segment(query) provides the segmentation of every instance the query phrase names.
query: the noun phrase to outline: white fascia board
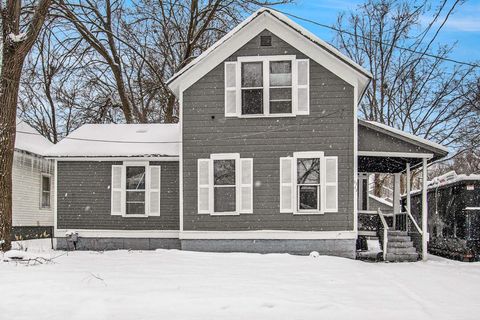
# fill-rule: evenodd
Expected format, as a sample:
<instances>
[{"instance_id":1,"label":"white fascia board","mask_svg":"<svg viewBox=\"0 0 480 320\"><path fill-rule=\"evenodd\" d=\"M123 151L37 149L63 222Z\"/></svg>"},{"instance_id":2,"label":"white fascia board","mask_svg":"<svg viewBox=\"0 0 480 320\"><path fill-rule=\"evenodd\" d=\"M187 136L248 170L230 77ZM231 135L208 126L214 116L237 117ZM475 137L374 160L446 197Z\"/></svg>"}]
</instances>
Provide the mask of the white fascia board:
<instances>
[{"instance_id":1,"label":"white fascia board","mask_svg":"<svg viewBox=\"0 0 480 320\"><path fill-rule=\"evenodd\" d=\"M272 15L270 11L264 14L258 15L258 11L234 29L210 48L186 66L184 71L181 71L172 77L172 81L168 85L177 96L179 95L179 87L181 82L183 90L188 88L196 82L220 63L224 61L249 41L265 29L268 30L286 42L354 87L361 85L359 92L363 92L370 80L369 76L361 73L350 65L354 65L353 61L347 61L344 55L332 53L333 49L331 46L326 50L313 41L321 42L319 38L311 40L312 34L308 34L305 29L299 30L292 26L293 21L285 17L289 22ZM357 104L362 97L358 96Z\"/></svg>"},{"instance_id":2,"label":"white fascia board","mask_svg":"<svg viewBox=\"0 0 480 320\"><path fill-rule=\"evenodd\" d=\"M371 125L385 130L390 132L404 137L415 141L432 147L438 149L439 149L448 153L449 149L448 148L444 146L426 139L419 137L415 135L384 124L375 121L371 121L363 120L365 122Z\"/></svg>"},{"instance_id":3,"label":"white fascia board","mask_svg":"<svg viewBox=\"0 0 480 320\"><path fill-rule=\"evenodd\" d=\"M392 152L370 151L358 151L358 156L380 157L389 157L410 158L424 158L429 159L433 157L434 155L430 153L416 153L396 152Z\"/></svg>"},{"instance_id":4,"label":"white fascia board","mask_svg":"<svg viewBox=\"0 0 480 320\"><path fill-rule=\"evenodd\" d=\"M65 237L66 232L78 232L79 237L90 238L179 238L179 230L105 230L83 229L55 229L54 236L58 238Z\"/></svg>"},{"instance_id":5,"label":"white fascia board","mask_svg":"<svg viewBox=\"0 0 480 320\"><path fill-rule=\"evenodd\" d=\"M175 156L153 157L143 157L139 156L139 157L132 156L130 157L49 157L46 159L52 159L63 162L64 161L77 161L75 162L82 161L94 162L96 161L100 162L111 161L179 161L179 157Z\"/></svg>"},{"instance_id":6,"label":"white fascia board","mask_svg":"<svg viewBox=\"0 0 480 320\"><path fill-rule=\"evenodd\" d=\"M333 239L357 239L357 233L351 230L345 231L291 231L269 230L259 230L257 231L183 231L179 234L180 239L224 240L278 240L310 240Z\"/></svg>"}]
</instances>

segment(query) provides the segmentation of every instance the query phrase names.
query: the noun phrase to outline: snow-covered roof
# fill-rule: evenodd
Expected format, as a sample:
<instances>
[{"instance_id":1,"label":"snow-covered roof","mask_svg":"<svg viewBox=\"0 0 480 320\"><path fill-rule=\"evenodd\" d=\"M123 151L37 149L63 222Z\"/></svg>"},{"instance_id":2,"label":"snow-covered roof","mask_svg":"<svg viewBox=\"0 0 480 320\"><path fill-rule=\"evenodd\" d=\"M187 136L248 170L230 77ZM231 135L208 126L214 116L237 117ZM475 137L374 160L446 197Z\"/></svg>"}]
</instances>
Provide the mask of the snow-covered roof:
<instances>
[{"instance_id":1,"label":"snow-covered roof","mask_svg":"<svg viewBox=\"0 0 480 320\"><path fill-rule=\"evenodd\" d=\"M373 78L372 74L361 66L343 54L333 46L318 37L283 14L270 8L261 8L246 19L234 28L223 37L171 77L167 82L171 89L178 94L179 86L184 90L198 78L212 69L241 46L255 36L259 32L266 28L275 34L275 29L284 30L279 28L286 26L295 31L298 36L303 38L316 46L317 51L312 55L310 51L310 57L329 69L338 67L335 62L327 61L327 56L333 56L335 60L340 61L349 68L350 72L355 74L360 86L359 95L358 99L360 100L371 78ZM203 67L198 67L199 64L220 51L225 51L224 56L212 57L214 64ZM253 30L246 30L246 27L260 17L264 18L259 26L255 26ZM192 80L190 73L197 68L196 77ZM180 83L185 76L188 81L188 84ZM244 32L248 35L243 36Z\"/></svg>"},{"instance_id":2,"label":"snow-covered roof","mask_svg":"<svg viewBox=\"0 0 480 320\"><path fill-rule=\"evenodd\" d=\"M370 194L369 193L369 197L372 199L385 205L393 208L393 203L383 198L375 196L376 195Z\"/></svg>"},{"instance_id":3,"label":"snow-covered roof","mask_svg":"<svg viewBox=\"0 0 480 320\"><path fill-rule=\"evenodd\" d=\"M180 129L179 124L87 124L79 128L66 137L52 148L48 150L48 156L53 158L60 157L159 157L167 156L177 157L179 153Z\"/></svg>"},{"instance_id":4,"label":"snow-covered roof","mask_svg":"<svg viewBox=\"0 0 480 320\"><path fill-rule=\"evenodd\" d=\"M44 156L49 148L51 148L54 144L44 137L37 131L25 122L17 118L16 128L15 149L20 150L39 155Z\"/></svg>"},{"instance_id":5,"label":"snow-covered roof","mask_svg":"<svg viewBox=\"0 0 480 320\"><path fill-rule=\"evenodd\" d=\"M420 143L426 145L443 151L447 153L448 153L448 148L439 144L423 138L417 136L398 129L389 126L378 122L374 121L361 120L360 122L363 122L392 133L406 138Z\"/></svg>"}]
</instances>

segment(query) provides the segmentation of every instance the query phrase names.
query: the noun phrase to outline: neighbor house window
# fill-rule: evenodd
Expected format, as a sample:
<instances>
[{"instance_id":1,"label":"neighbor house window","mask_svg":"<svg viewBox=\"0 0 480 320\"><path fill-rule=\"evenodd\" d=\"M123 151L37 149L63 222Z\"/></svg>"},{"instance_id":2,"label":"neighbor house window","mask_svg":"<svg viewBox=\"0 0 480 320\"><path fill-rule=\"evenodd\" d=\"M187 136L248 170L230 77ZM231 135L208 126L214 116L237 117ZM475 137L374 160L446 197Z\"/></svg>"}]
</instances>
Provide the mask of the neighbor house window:
<instances>
[{"instance_id":1,"label":"neighbor house window","mask_svg":"<svg viewBox=\"0 0 480 320\"><path fill-rule=\"evenodd\" d=\"M300 214L311 214L338 211L338 159L334 156L324 156L324 152L298 152L293 154L293 157L284 157L280 158L280 212L290 212Z\"/></svg>"},{"instance_id":2,"label":"neighbor house window","mask_svg":"<svg viewBox=\"0 0 480 320\"><path fill-rule=\"evenodd\" d=\"M294 56L256 56L254 57L239 57L237 61L231 61L225 62L225 115L241 117L264 116L291 116L305 114L309 114L309 59L298 59Z\"/></svg>"},{"instance_id":3,"label":"neighbor house window","mask_svg":"<svg viewBox=\"0 0 480 320\"><path fill-rule=\"evenodd\" d=\"M44 209L49 209L51 206L51 176L46 174L42 174L41 177L41 208Z\"/></svg>"},{"instance_id":4,"label":"neighbor house window","mask_svg":"<svg viewBox=\"0 0 480 320\"><path fill-rule=\"evenodd\" d=\"M112 165L111 194L111 215L120 215L126 217L135 217L160 216L160 198L161 194L160 189L161 171L161 167L157 165L152 165L148 162L136 161L131 161L118 165Z\"/></svg>"},{"instance_id":5,"label":"neighbor house window","mask_svg":"<svg viewBox=\"0 0 480 320\"><path fill-rule=\"evenodd\" d=\"M253 159L249 158L240 158L240 154L212 154L209 159L198 159L198 213L206 213L214 215L229 214L252 213L253 207Z\"/></svg>"},{"instance_id":6,"label":"neighbor house window","mask_svg":"<svg viewBox=\"0 0 480 320\"><path fill-rule=\"evenodd\" d=\"M129 214L144 215L145 213L145 186L146 168L143 166L126 166L126 214L129 215Z\"/></svg>"}]
</instances>

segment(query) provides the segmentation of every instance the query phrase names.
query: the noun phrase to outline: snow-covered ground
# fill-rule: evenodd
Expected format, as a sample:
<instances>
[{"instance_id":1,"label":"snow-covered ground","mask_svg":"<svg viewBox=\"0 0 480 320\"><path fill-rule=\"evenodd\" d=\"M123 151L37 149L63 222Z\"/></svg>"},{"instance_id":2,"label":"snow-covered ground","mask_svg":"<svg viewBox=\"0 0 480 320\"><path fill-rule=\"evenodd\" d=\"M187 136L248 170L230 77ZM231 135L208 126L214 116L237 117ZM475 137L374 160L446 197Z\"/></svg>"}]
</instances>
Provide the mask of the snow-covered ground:
<instances>
[{"instance_id":1,"label":"snow-covered ground","mask_svg":"<svg viewBox=\"0 0 480 320\"><path fill-rule=\"evenodd\" d=\"M322 256L315 258L282 254L202 253L171 250L148 251L72 252L54 259L55 263L27 266L12 262L0 262L0 319L116 319L276 319L480 319L480 263L462 263L434 257L428 262L394 264L380 263L368 263L341 258ZM28 256L54 257L63 253L48 250L48 242L41 249L29 247Z\"/></svg>"}]
</instances>

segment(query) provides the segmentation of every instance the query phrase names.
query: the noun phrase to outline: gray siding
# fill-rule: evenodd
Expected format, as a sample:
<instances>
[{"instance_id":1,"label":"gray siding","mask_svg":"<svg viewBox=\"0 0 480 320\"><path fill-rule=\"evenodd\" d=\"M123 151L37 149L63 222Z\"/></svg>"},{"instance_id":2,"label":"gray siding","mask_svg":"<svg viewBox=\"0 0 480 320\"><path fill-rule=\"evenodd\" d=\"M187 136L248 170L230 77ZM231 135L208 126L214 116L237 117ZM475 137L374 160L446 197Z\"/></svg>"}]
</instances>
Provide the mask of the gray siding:
<instances>
[{"instance_id":1,"label":"gray siding","mask_svg":"<svg viewBox=\"0 0 480 320\"><path fill-rule=\"evenodd\" d=\"M179 199L178 162L150 162L151 165L161 165L161 212L159 217L131 218L111 215L111 193L110 189L111 179L111 166L115 164L121 164L121 162L90 162L86 161L74 162L64 162L58 161L58 196L57 223L59 229L96 229L119 230L179 230Z\"/></svg>"},{"instance_id":2,"label":"gray siding","mask_svg":"<svg viewBox=\"0 0 480 320\"><path fill-rule=\"evenodd\" d=\"M354 170L353 164L354 106L354 90L351 86L320 65L310 59L310 115L291 118L258 118L252 119L224 118L224 66L223 62L184 92L183 103L183 140L184 230L258 230L262 229L279 230L353 230L353 210ZM297 151L324 151L326 156L339 156L339 212L320 215L296 215L279 212L279 157L290 156ZM253 158L254 200L254 213L237 216L221 216L199 215L197 211L197 158L208 158L213 153L238 153L245 158ZM272 47L259 47L259 35L253 39L227 60L234 60L239 56L266 55L295 55L299 58L309 58L282 40L272 35Z\"/></svg>"},{"instance_id":3,"label":"gray siding","mask_svg":"<svg viewBox=\"0 0 480 320\"><path fill-rule=\"evenodd\" d=\"M358 151L363 151L396 152L415 153L432 153L432 151L427 149L422 148L406 141L396 138L384 133L359 125L358 128Z\"/></svg>"}]
</instances>

